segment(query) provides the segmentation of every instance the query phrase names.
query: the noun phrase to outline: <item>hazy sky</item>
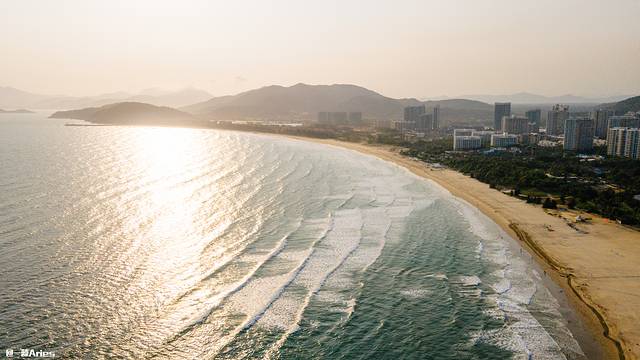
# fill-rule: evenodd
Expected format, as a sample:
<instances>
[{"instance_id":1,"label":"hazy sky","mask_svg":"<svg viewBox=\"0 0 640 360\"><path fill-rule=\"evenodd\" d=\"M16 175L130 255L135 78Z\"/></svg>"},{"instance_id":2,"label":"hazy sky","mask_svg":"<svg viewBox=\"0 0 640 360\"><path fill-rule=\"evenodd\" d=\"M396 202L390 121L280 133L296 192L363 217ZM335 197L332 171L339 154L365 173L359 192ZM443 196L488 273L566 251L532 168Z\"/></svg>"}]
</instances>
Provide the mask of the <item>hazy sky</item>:
<instances>
[{"instance_id":1,"label":"hazy sky","mask_svg":"<svg viewBox=\"0 0 640 360\"><path fill-rule=\"evenodd\" d=\"M124 1L59 0L0 0L0 86L11 86L34 92L80 95L117 91L136 91L151 87L176 88L194 86L221 95L272 84L290 85L299 82L316 84L355 83L394 97L420 97L468 94L497 94L527 91L549 95L572 94L587 95L640 94L640 0L352 0L192 1L130 0Z\"/></svg>"}]
</instances>

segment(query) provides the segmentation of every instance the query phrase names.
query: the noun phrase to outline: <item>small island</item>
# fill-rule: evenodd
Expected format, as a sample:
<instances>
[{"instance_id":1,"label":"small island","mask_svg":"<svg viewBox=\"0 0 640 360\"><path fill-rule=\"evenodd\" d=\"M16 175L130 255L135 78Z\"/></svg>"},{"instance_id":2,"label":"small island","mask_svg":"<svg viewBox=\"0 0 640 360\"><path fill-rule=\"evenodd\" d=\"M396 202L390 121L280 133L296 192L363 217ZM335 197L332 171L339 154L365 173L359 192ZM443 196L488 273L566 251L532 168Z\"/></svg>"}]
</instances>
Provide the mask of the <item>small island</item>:
<instances>
[{"instance_id":1,"label":"small island","mask_svg":"<svg viewBox=\"0 0 640 360\"><path fill-rule=\"evenodd\" d=\"M0 109L0 110L0 114L30 114L35 112L25 109L8 110Z\"/></svg>"},{"instance_id":2,"label":"small island","mask_svg":"<svg viewBox=\"0 0 640 360\"><path fill-rule=\"evenodd\" d=\"M150 125L173 126L204 126L206 122L196 119L193 115L171 108L136 102L121 102L98 107L93 107L81 109L64 111L59 111L52 114L50 118L82 120L97 124L122 125Z\"/></svg>"}]
</instances>

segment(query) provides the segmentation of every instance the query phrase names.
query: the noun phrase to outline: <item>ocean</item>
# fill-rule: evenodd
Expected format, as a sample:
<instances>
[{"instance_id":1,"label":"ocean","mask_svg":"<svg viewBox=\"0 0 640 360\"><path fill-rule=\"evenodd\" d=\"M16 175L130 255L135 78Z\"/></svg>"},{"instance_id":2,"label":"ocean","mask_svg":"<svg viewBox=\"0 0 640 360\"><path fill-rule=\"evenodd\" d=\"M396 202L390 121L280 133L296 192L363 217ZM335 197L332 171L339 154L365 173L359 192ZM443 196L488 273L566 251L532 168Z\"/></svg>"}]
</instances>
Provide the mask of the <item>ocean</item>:
<instances>
[{"instance_id":1,"label":"ocean","mask_svg":"<svg viewBox=\"0 0 640 360\"><path fill-rule=\"evenodd\" d=\"M393 164L341 148L272 136L215 130L141 127L64 127L65 120L46 119L46 114L0 115L0 349L31 349L51 351L63 358L179 359L586 359L561 300L528 255L488 217L434 183L418 177Z\"/></svg>"}]
</instances>

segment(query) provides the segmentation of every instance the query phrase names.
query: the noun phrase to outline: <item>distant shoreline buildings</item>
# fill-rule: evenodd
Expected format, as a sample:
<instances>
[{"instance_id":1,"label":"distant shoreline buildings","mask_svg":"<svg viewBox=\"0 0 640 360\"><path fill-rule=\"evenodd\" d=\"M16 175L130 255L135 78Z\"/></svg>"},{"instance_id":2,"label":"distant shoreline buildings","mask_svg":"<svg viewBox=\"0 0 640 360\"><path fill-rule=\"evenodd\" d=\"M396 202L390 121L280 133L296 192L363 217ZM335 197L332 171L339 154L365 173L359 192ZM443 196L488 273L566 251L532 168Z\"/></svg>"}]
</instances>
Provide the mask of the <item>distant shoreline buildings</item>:
<instances>
[{"instance_id":1,"label":"distant shoreline buildings","mask_svg":"<svg viewBox=\"0 0 640 360\"><path fill-rule=\"evenodd\" d=\"M595 121L594 125L595 129L594 130L595 136L601 139L606 139L609 126L608 125L608 121L610 117L614 115L614 111L603 109L598 109L591 113L591 118Z\"/></svg>"},{"instance_id":2,"label":"distant shoreline buildings","mask_svg":"<svg viewBox=\"0 0 640 360\"><path fill-rule=\"evenodd\" d=\"M569 106L565 105L557 104L552 107L547 116L546 131L546 135L560 135L564 133L565 121L570 117L569 110Z\"/></svg>"},{"instance_id":3,"label":"distant shoreline buildings","mask_svg":"<svg viewBox=\"0 0 640 360\"><path fill-rule=\"evenodd\" d=\"M526 110L524 116L512 113L511 103L494 103L494 129L478 127L453 129L453 151L478 150L484 148L508 148L513 146L544 144L544 146L562 146L564 150L579 153L587 153L593 150L594 142L601 144L607 143L607 154L611 156L623 156L640 160L640 113L630 113L617 117L612 110L598 109L591 112L580 111L569 112L569 105L555 104L547 113L546 126L542 129L542 109L538 108ZM434 107L430 113L424 105L405 107L403 121L395 121L395 127L405 139L420 138L427 134L444 135L439 130L440 107ZM345 115L340 115L339 120L343 119Z\"/></svg>"},{"instance_id":4,"label":"distant shoreline buildings","mask_svg":"<svg viewBox=\"0 0 640 360\"><path fill-rule=\"evenodd\" d=\"M502 121L503 117L507 117L511 116L511 103L495 103L494 106L494 129L497 130L501 129L502 125Z\"/></svg>"},{"instance_id":5,"label":"distant shoreline buildings","mask_svg":"<svg viewBox=\"0 0 640 360\"><path fill-rule=\"evenodd\" d=\"M525 134L530 132L529 118L513 115L509 116L505 116L502 118L501 131L505 133L512 134Z\"/></svg>"},{"instance_id":6,"label":"distant shoreline buildings","mask_svg":"<svg viewBox=\"0 0 640 360\"><path fill-rule=\"evenodd\" d=\"M594 126L594 121L590 118L586 117L584 118L570 118L565 121L564 132L564 149L567 150L580 152L593 150Z\"/></svg>"},{"instance_id":7,"label":"distant shoreline buildings","mask_svg":"<svg viewBox=\"0 0 640 360\"><path fill-rule=\"evenodd\" d=\"M633 159L640 159L640 114L636 113L634 117L633 114L629 114L622 116L614 116L609 119L609 127L607 133L607 155L612 156L626 157Z\"/></svg>"},{"instance_id":8,"label":"distant shoreline buildings","mask_svg":"<svg viewBox=\"0 0 640 360\"><path fill-rule=\"evenodd\" d=\"M418 106L410 106L404 108L404 112L403 121L395 121L395 129L399 131L404 136L423 136L428 133L437 132L440 126L440 109L439 105L433 108L431 113L427 113L427 108L423 105Z\"/></svg>"},{"instance_id":9,"label":"distant shoreline buildings","mask_svg":"<svg viewBox=\"0 0 640 360\"><path fill-rule=\"evenodd\" d=\"M362 125L362 112L319 112L317 119L318 123L328 125L348 125L357 126Z\"/></svg>"}]
</instances>

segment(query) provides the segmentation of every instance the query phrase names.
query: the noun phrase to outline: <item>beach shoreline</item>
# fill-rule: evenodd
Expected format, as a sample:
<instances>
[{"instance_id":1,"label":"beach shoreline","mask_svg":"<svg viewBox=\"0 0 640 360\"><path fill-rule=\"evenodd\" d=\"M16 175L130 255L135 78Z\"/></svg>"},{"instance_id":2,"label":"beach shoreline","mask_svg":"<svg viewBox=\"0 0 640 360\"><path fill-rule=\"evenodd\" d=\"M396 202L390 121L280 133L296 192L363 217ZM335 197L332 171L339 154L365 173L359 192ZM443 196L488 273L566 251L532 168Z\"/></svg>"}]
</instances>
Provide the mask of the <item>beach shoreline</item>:
<instances>
[{"instance_id":1,"label":"beach shoreline","mask_svg":"<svg viewBox=\"0 0 640 360\"><path fill-rule=\"evenodd\" d=\"M444 168L434 168L423 162L400 154L399 149L388 146L346 142L332 139L320 139L292 136L285 137L340 147L376 157L400 166L421 177L433 181L457 197L469 203L491 219L529 251L548 276L561 288L569 303L598 342L606 359L637 359L640 352L640 327L636 321L638 315L635 309L640 309L640 266L635 266L640 258L640 232L588 213L592 219L590 223L577 225L567 222L581 212L574 211L545 211L539 206L532 205L494 189L490 189L488 185L456 171Z\"/></svg>"}]
</instances>

